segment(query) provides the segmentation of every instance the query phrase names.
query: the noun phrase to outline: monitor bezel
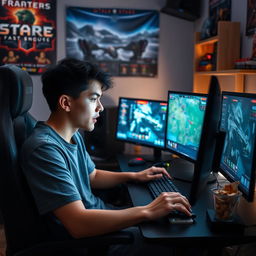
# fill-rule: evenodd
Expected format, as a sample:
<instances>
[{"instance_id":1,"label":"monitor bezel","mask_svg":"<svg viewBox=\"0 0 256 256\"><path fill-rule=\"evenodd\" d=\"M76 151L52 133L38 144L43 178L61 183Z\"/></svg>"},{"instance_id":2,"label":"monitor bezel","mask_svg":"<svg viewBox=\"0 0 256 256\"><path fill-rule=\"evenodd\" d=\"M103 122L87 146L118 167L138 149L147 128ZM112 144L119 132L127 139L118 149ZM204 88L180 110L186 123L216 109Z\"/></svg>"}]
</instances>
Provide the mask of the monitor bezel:
<instances>
[{"instance_id":1,"label":"monitor bezel","mask_svg":"<svg viewBox=\"0 0 256 256\"><path fill-rule=\"evenodd\" d=\"M168 123L169 109L169 97L171 93L187 95L195 96L206 97L208 100L208 94L202 93L187 92L177 91L170 90L168 91L167 106L167 110L165 132L165 150L170 152L180 157L193 163L196 163L197 161L197 159L194 159L188 156L176 151L172 149L167 147L167 127ZM198 148L199 150L201 139L203 127L203 124L202 127ZM204 125L205 119L205 113L204 116L203 123ZM198 159L198 155L197 153L197 157Z\"/></svg>"},{"instance_id":2,"label":"monitor bezel","mask_svg":"<svg viewBox=\"0 0 256 256\"><path fill-rule=\"evenodd\" d=\"M126 139L122 139L117 137L118 125L118 120L117 120L116 124L115 137L117 140L124 142L147 147L156 149L161 150L165 150L165 142L164 145L162 147L160 146L144 143L142 142L144 141L137 142L132 140ZM119 97L118 105L117 118L118 119L119 119L119 114L121 106L121 104L120 104L122 99L132 100L137 101L135 100L148 101L158 103L165 103L167 107L167 102L163 100L159 100L149 99L142 98L124 97ZM166 136L165 134L166 130L166 117L165 119L165 124L164 135L164 139Z\"/></svg>"},{"instance_id":3,"label":"monitor bezel","mask_svg":"<svg viewBox=\"0 0 256 256\"><path fill-rule=\"evenodd\" d=\"M244 198L248 201L253 201L255 188L255 182L256 174L255 176L256 166L256 136L255 134L254 142L254 146L252 158L253 160L251 172L250 183L248 194L241 186L242 185L238 185L239 190L242 192ZM249 98L256 99L256 94L250 93L243 93L235 92L223 91L222 94L222 104L223 102L223 97L227 95L227 96L231 96ZM228 181L232 182L236 181L229 176L221 167L221 160L220 162L219 171ZM219 127L221 131L223 131L221 128L221 122ZM222 111L221 114L222 116Z\"/></svg>"},{"instance_id":4,"label":"monitor bezel","mask_svg":"<svg viewBox=\"0 0 256 256\"><path fill-rule=\"evenodd\" d=\"M218 80L216 76L212 76L210 82L208 92L207 103L205 112L205 116L203 125L197 160L195 164L194 173L190 194L190 200L191 204L195 204L200 197L204 190L209 179L214 164L213 163L216 152L216 145L218 136L219 128L219 123L221 114L222 98L220 85Z\"/></svg>"}]
</instances>

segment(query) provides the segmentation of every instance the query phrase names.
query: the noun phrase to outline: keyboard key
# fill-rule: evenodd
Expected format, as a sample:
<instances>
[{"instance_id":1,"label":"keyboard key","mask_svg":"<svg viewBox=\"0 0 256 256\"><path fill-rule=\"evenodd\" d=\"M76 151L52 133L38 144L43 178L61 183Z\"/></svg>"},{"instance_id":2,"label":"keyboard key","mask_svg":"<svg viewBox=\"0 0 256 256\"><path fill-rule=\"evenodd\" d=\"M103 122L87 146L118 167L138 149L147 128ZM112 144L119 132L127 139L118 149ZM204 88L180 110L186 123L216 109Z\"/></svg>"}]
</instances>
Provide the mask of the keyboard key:
<instances>
[{"instance_id":1,"label":"keyboard key","mask_svg":"<svg viewBox=\"0 0 256 256\"><path fill-rule=\"evenodd\" d=\"M169 215L169 217L176 218L176 217L180 218L184 218L185 219L190 218L194 219L196 216L197 215L192 212L191 214L193 215L189 216L182 212L178 211L174 210L176 211L172 211Z\"/></svg>"},{"instance_id":2,"label":"keyboard key","mask_svg":"<svg viewBox=\"0 0 256 256\"><path fill-rule=\"evenodd\" d=\"M158 197L162 192L179 192L178 188L177 188L169 178L165 176L163 176L163 177L156 180L151 181L147 184L150 191L154 198Z\"/></svg>"},{"instance_id":3,"label":"keyboard key","mask_svg":"<svg viewBox=\"0 0 256 256\"><path fill-rule=\"evenodd\" d=\"M169 222L172 224L193 224L195 222L194 219L195 218L186 218L168 217Z\"/></svg>"}]
</instances>

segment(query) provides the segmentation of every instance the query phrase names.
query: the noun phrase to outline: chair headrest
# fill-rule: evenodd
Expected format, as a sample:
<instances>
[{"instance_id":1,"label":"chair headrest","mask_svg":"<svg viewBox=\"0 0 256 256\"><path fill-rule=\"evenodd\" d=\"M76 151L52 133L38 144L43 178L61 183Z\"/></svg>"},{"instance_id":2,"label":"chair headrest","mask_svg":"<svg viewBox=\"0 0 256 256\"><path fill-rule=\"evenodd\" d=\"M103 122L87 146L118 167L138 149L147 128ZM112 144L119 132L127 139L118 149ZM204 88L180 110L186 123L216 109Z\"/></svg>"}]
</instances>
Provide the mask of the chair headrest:
<instances>
[{"instance_id":1,"label":"chair headrest","mask_svg":"<svg viewBox=\"0 0 256 256\"><path fill-rule=\"evenodd\" d=\"M10 99L10 110L12 118L16 118L16 117L25 113L31 108L33 96L33 85L32 80L28 73L20 68L11 64L7 64L0 67L0 80L3 85L2 92L4 93L6 90L6 96L9 95Z\"/></svg>"}]
</instances>

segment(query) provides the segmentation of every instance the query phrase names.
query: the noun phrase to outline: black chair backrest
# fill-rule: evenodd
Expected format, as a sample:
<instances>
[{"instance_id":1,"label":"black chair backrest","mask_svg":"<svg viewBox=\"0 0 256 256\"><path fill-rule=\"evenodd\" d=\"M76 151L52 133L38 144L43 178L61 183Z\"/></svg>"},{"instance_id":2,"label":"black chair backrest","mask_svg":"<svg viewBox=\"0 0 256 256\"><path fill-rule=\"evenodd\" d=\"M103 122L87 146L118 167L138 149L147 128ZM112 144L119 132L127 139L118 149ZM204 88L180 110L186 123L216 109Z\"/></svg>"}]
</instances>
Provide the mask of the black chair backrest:
<instances>
[{"instance_id":1,"label":"black chair backrest","mask_svg":"<svg viewBox=\"0 0 256 256\"><path fill-rule=\"evenodd\" d=\"M7 255L12 255L16 252L40 242L48 240L48 234L43 220L38 214L31 194L24 178L19 163L19 151L24 141L31 132L36 122L28 112L32 104L33 87L32 80L27 72L13 65L5 65L0 67L0 208L4 222L7 244Z\"/></svg>"}]
</instances>

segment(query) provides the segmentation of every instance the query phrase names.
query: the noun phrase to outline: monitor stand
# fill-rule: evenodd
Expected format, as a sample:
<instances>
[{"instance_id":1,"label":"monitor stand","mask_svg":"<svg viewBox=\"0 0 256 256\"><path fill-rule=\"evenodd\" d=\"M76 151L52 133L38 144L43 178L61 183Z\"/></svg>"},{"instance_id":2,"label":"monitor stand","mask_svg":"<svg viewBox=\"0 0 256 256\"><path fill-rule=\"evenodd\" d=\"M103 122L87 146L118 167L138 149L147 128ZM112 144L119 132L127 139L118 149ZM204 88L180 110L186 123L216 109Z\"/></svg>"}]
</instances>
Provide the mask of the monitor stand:
<instances>
[{"instance_id":1,"label":"monitor stand","mask_svg":"<svg viewBox=\"0 0 256 256\"><path fill-rule=\"evenodd\" d=\"M191 162L187 160L180 158L173 158L173 160L171 162L169 169L171 176L175 179L187 182L192 183L194 174L194 163ZM212 173L211 172L208 178L207 183L211 183L216 182L216 178L214 174Z\"/></svg>"},{"instance_id":2,"label":"monitor stand","mask_svg":"<svg viewBox=\"0 0 256 256\"><path fill-rule=\"evenodd\" d=\"M171 161L170 165L169 170L171 176L175 179L187 182L192 182L194 173L194 163L188 161L180 158L175 158Z\"/></svg>"},{"instance_id":3,"label":"monitor stand","mask_svg":"<svg viewBox=\"0 0 256 256\"><path fill-rule=\"evenodd\" d=\"M163 156L162 151L163 150L159 149L154 148L153 151L153 155L143 155L144 160L148 162L157 163L171 161L172 157L171 155L164 155Z\"/></svg>"}]
</instances>

